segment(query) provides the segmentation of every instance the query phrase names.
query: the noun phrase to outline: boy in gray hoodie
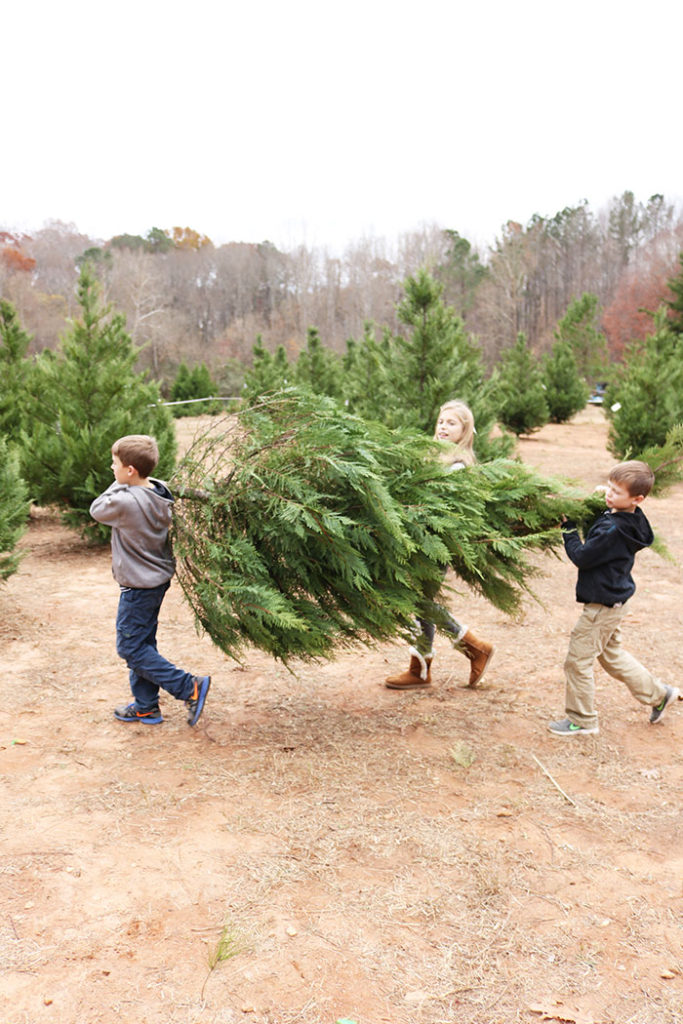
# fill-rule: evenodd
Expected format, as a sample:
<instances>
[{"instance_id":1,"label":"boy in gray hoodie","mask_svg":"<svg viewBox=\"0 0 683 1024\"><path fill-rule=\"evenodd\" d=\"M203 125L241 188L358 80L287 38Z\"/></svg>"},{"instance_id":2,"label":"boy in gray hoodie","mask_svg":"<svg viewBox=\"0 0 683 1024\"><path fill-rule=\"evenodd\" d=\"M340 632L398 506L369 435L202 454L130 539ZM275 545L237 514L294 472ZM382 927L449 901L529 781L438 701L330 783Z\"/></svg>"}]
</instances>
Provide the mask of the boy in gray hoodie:
<instances>
[{"instance_id":1,"label":"boy in gray hoodie","mask_svg":"<svg viewBox=\"0 0 683 1024\"><path fill-rule=\"evenodd\" d=\"M169 530L174 499L166 484L150 476L158 461L159 455L156 440L146 435L128 435L117 440L112 446L112 468L116 481L90 505L90 514L97 521L112 527L112 573L121 589L116 623L117 653L127 662L133 702L115 708L114 715L118 721L160 724L163 720L158 701L159 688L163 689L187 705L189 725L194 726L202 713L211 682L210 676L198 677L175 666L158 653L156 639L159 611L175 569L169 537Z\"/></svg>"}]
</instances>

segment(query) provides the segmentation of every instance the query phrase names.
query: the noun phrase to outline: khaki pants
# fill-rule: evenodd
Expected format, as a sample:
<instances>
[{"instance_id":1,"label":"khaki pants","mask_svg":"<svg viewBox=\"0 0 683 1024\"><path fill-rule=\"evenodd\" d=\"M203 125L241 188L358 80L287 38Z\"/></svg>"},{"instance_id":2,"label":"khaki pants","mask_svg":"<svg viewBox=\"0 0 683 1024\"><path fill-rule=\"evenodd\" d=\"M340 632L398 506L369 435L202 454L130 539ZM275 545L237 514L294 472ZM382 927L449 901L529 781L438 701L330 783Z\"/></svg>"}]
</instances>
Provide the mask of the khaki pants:
<instances>
[{"instance_id":1,"label":"khaki pants","mask_svg":"<svg viewBox=\"0 0 683 1024\"><path fill-rule=\"evenodd\" d=\"M608 674L624 683L636 700L646 705L653 706L660 703L666 693L665 686L646 669L632 656L622 649L620 623L626 611L626 605L611 607L594 603L585 604L582 613L571 634L568 653L564 665L566 677L566 716L576 725L593 727L597 724L597 715L594 705L594 680L593 663L596 658Z\"/></svg>"}]
</instances>

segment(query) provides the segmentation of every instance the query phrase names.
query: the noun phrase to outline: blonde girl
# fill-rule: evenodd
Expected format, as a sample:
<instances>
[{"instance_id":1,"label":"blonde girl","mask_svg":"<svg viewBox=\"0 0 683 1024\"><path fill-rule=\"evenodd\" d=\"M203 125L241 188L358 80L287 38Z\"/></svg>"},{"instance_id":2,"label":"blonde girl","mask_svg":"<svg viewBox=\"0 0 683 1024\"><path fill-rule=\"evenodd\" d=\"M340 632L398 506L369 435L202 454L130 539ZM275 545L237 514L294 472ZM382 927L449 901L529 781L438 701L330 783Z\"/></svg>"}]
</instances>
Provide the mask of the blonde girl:
<instances>
[{"instance_id":1,"label":"blonde girl","mask_svg":"<svg viewBox=\"0 0 683 1024\"><path fill-rule=\"evenodd\" d=\"M476 463L476 458L473 447L475 431L474 418L471 409L462 401L454 400L446 403L440 409L435 429L434 439L448 444L449 448L443 451L441 458L452 469L456 469Z\"/></svg>"},{"instance_id":2,"label":"blonde girl","mask_svg":"<svg viewBox=\"0 0 683 1024\"><path fill-rule=\"evenodd\" d=\"M444 404L438 414L434 438L445 445L441 458L451 472L476 463L473 447L475 431L473 413L463 401L452 400ZM392 689L410 689L431 685L431 666L433 658L434 623L417 618L420 633L416 632L415 645L410 647L410 665L406 672L386 678L385 685ZM470 674L467 686L476 687L483 677L494 651L493 645L478 639L466 626L449 616L443 628L449 633L455 648L465 655L470 662Z\"/></svg>"}]
</instances>

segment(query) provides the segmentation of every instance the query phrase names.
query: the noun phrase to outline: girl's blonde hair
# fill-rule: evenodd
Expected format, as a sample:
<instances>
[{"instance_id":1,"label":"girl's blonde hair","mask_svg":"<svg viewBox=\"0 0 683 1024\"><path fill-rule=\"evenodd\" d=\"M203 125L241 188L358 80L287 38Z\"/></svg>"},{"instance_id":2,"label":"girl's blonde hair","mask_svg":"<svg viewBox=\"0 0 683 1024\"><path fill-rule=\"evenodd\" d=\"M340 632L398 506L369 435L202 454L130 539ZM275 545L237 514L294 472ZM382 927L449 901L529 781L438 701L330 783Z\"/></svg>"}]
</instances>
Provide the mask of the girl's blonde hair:
<instances>
[{"instance_id":1,"label":"girl's blonde hair","mask_svg":"<svg viewBox=\"0 0 683 1024\"><path fill-rule=\"evenodd\" d=\"M473 449L474 436L475 430L473 413L465 403L459 400L453 400L445 403L439 410L439 416L446 410L453 411L462 424L462 435L457 444L450 445L448 451L443 452L442 459L447 465L459 462L469 466L476 462L476 456ZM437 432L435 427L434 439L438 440Z\"/></svg>"}]
</instances>

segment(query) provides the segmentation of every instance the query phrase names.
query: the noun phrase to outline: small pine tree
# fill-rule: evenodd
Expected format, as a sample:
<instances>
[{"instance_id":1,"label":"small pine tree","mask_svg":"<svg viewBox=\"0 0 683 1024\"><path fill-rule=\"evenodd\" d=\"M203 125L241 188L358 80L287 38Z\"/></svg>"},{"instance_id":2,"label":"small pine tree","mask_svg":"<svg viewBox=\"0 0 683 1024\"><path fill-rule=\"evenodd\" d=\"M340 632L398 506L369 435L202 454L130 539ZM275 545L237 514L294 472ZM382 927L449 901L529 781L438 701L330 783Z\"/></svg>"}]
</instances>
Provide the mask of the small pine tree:
<instances>
[{"instance_id":1,"label":"small pine tree","mask_svg":"<svg viewBox=\"0 0 683 1024\"><path fill-rule=\"evenodd\" d=\"M190 372L186 362L182 361L179 367L171 388L170 399L174 402L183 402L190 398ZM177 417L185 415L184 406L172 407L172 414Z\"/></svg>"},{"instance_id":2,"label":"small pine tree","mask_svg":"<svg viewBox=\"0 0 683 1024\"><path fill-rule=\"evenodd\" d=\"M564 317L558 321L555 335L558 340L567 341L573 350L579 375L592 381L605 380L608 363L608 352L606 338L598 329L598 296L587 292L570 303Z\"/></svg>"},{"instance_id":3,"label":"small pine tree","mask_svg":"<svg viewBox=\"0 0 683 1024\"><path fill-rule=\"evenodd\" d=\"M667 492L673 485L683 480L683 423L679 423L669 430L663 445L650 447L638 453L638 458L647 463L652 469L655 475L655 482L651 494L660 496Z\"/></svg>"},{"instance_id":4,"label":"small pine tree","mask_svg":"<svg viewBox=\"0 0 683 1024\"><path fill-rule=\"evenodd\" d=\"M433 432L439 410L445 401L455 397L470 402L482 385L484 375L479 350L468 338L461 318L442 301L442 288L427 271L421 270L416 276L407 278L404 284L405 295L397 310L398 320L409 329L409 334L394 339L387 383L392 396L392 406L387 411L386 422L390 425L414 427L428 433Z\"/></svg>"},{"instance_id":5,"label":"small pine tree","mask_svg":"<svg viewBox=\"0 0 683 1024\"><path fill-rule=\"evenodd\" d=\"M307 334L307 347L299 355L294 370L294 378L296 384L307 388L316 394L326 395L337 398L341 397L342 383L342 365L338 356L331 350L323 346L316 328L309 328Z\"/></svg>"},{"instance_id":6,"label":"small pine tree","mask_svg":"<svg viewBox=\"0 0 683 1024\"><path fill-rule=\"evenodd\" d=\"M194 367L191 372L190 379L191 397L196 398L211 397L216 389L210 372L206 364L202 362Z\"/></svg>"},{"instance_id":7,"label":"small pine tree","mask_svg":"<svg viewBox=\"0 0 683 1024\"><path fill-rule=\"evenodd\" d=\"M507 435L491 438L490 433L497 415L495 395L489 381L485 381L480 351L475 341L466 335L462 321L441 299L441 287L425 271L406 281L406 296L399 309L400 319L414 327L410 337L394 337L386 327L380 341L372 324L366 324L362 342L348 341L344 364L343 396L348 410L390 426L415 427L432 436L439 410L444 402L454 399L465 401L472 409L476 423L475 450L480 461L509 455L513 440Z\"/></svg>"},{"instance_id":8,"label":"small pine tree","mask_svg":"<svg viewBox=\"0 0 683 1024\"><path fill-rule=\"evenodd\" d=\"M213 410L210 402L202 403L195 400L199 398L214 396L217 389L207 367L204 363L197 364L190 370L184 361L180 366L171 391L171 400L182 403L171 407L172 414L175 418L200 415Z\"/></svg>"},{"instance_id":9,"label":"small pine tree","mask_svg":"<svg viewBox=\"0 0 683 1024\"><path fill-rule=\"evenodd\" d=\"M285 349L280 345L274 355L264 347L262 337L260 333L252 350L253 358L252 367L246 372L243 385L242 394L248 402L256 399L260 396L285 387L291 373Z\"/></svg>"},{"instance_id":10,"label":"small pine tree","mask_svg":"<svg viewBox=\"0 0 683 1024\"><path fill-rule=\"evenodd\" d=\"M23 330L15 309L7 300L0 300L0 377L2 381L0 392L0 434L9 439L17 440L27 423L27 407L31 386L30 382L32 365L27 356L31 337Z\"/></svg>"},{"instance_id":11,"label":"small pine tree","mask_svg":"<svg viewBox=\"0 0 683 1024\"><path fill-rule=\"evenodd\" d=\"M159 388L133 369L138 353L125 329L125 317L100 304L100 287L89 265L83 266L76 289L82 317L74 321L63 338L59 354L45 354L36 365L36 397L30 405L30 430L22 432L22 472L37 502L60 506L64 521L91 539L105 541L110 531L93 521L89 514L90 502L112 482L110 448L119 436L142 433L156 436L161 456L155 475L166 477L174 468L176 445L172 417L160 403Z\"/></svg>"},{"instance_id":12,"label":"small pine tree","mask_svg":"<svg viewBox=\"0 0 683 1024\"><path fill-rule=\"evenodd\" d=\"M589 389L586 383L579 375L572 348L568 342L560 340L555 343L550 354L545 358L543 366L543 379L545 386L545 397L549 411L549 420L554 423L563 423L585 407L589 394Z\"/></svg>"},{"instance_id":13,"label":"small pine tree","mask_svg":"<svg viewBox=\"0 0 683 1024\"><path fill-rule=\"evenodd\" d=\"M679 273L668 282L668 286L674 297L666 302L669 312L669 321L670 329L677 335L683 335L683 252L679 256L679 261L681 269Z\"/></svg>"},{"instance_id":14,"label":"small pine tree","mask_svg":"<svg viewBox=\"0 0 683 1024\"><path fill-rule=\"evenodd\" d=\"M388 408L393 408L394 401L389 381L392 356L392 342L391 333L386 327L383 331L382 336L378 341L376 329L373 324L366 322L362 340L347 339L347 350L343 359L342 400L347 410L366 419L382 422L386 416Z\"/></svg>"},{"instance_id":15,"label":"small pine tree","mask_svg":"<svg viewBox=\"0 0 683 1024\"><path fill-rule=\"evenodd\" d=\"M528 347L524 332L519 332L515 345L503 353L500 365L497 370L495 383L498 400L499 417L502 424L518 436L532 433L549 421L549 411L545 396L545 387L540 366Z\"/></svg>"},{"instance_id":16,"label":"small pine tree","mask_svg":"<svg viewBox=\"0 0 683 1024\"><path fill-rule=\"evenodd\" d=\"M605 407L611 420L608 441L609 450L621 458L636 457L638 453L653 446L663 445L670 430L683 421L683 363L679 338L671 329L664 313L660 311L656 316L654 333L645 342L633 345L627 352L625 361L605 395Z\"/></svg>"},{"instance_id":17,"label":"small pine tree","mask_svg":"<svg viewBox=\"0 0 683 1024\"><path fill-rule=\"evenodd\" d=\"M27 487L20 474L18 453L8 442L0 435L0 583L16 572L23 553L17 550L17 545L26 528L30 507Z\"/></svg>"}]
</instances>

